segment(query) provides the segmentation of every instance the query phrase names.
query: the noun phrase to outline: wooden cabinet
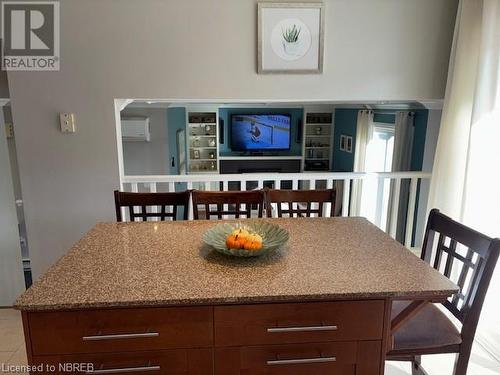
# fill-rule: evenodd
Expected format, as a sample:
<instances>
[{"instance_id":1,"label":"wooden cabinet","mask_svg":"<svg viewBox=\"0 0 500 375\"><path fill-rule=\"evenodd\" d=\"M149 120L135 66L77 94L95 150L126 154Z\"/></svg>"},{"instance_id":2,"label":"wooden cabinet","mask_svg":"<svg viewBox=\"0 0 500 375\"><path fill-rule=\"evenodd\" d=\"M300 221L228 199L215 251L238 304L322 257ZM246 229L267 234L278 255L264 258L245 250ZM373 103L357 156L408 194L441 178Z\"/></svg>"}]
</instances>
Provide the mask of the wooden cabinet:
<instances>
[{"instance_id":1,"label":"wooden cabinet","mask_svg":"<svg viewBox=\"0 0 500 375\"><path fill-rule=\"evenodd\" d=\"M335 342L257 346L221 348L215 348L215 374L220 375L238 375L242 374L269 375L312 375L378 375L380 364L380 341L347 342Z\"/></svg>"},{"instance_id":2,"label":"wooden cabinet","mask_svg":"<svg viewBox=\"0 0 500 375\"><path fill-rule=\"evenodd\" d=\"M208 375L213 374L213 354L212 349L180 349L174 350L121 353L88 354L49 356L34 356L33 365L43 364L44 371L36 374L80 374L84 373L103 374L114 374L131 373L139 375L144 374L185 375Z\"/></svg>"},{"instance_id":3,"label":"wooden cabinet","mask_svg":"<svg viewBox=\"0 0 500 375\"><path fill-rule=\"evenodd\" d=\"M48 355L52 354L118 352L142 350L155 350L177 348L211 347L213 342L213 314L211 306L210 307L152 308L130 309L96 310L68 312L46 312L30 313L28 318L31 332L32 351L34 355Z\"/></svg>"},{"instance_id":4,"label":"wooden cabinet","mask_svg":"<svg viewBox=\"0 0 500 375\"><path fill-rule=\"evenodd\" d=\"M222 306L214 308L215 332L215 346L229 346L290 343L359 340L379 340L382 335L384 306L383 301L361 301L359 302L329 302L285 304L272 304L237 306Z\"/></svg>"},{"instance_id":5,"label":"wooden cabinet","mask_svg":"<svg viewBox=\"0 0 500 375\"><path fill-rule=\"evenodd\" d=\"M350 374L355 375L357 344L353 342L345 342L341 343L319 343L276 345L242 347L228 348L217 348L215 352L216 373L222 375L257 374L275 375L282 374L307 375L314 374L320 375L327 374Z\"/></svg>"},{"instance_id":6,"label":"wooden cabinet","mask_svg":"<svg viewBox=\"0 0 500 375\"><path fill-rule=\"evenodd\" d=\"M59 312L25 312L23 318L30 364L56 365L56 373L82 373L81 368L71 372L59 366L66 364L85 364L94 370L86 373L98 374L145 373L173 375L278 375L286 374L345 375L378 375L382 369L385 303L382 299L369 301L345 301L243 305L87 310Z\"/></svg>"}]
</instances>

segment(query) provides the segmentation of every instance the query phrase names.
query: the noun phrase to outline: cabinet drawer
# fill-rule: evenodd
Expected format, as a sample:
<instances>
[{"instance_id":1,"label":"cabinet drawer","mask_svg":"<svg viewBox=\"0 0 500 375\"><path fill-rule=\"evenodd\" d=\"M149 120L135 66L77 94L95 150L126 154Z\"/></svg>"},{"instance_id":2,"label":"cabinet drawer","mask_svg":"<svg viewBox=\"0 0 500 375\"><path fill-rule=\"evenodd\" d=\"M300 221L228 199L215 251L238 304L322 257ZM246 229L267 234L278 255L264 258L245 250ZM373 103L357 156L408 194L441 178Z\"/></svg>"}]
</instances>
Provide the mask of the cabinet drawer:
<instances>
[{"instance_id":1,"label":"cabinet drawer","mask_svg":"<svg viewBox=\"0 0 500 375\"><path fill-rule=\"evenodd\" d=\"M215 340L216 346L230 346L311 342L361 340L378 340L382 338L384 301L359 301L354 302L329 302L286 304L273 304L238 306L222 306L214 308L215 324Z\"/></svg>"},{"instance_id":2,"label":"cabinet drawer","mask_svg":"<svg viewBox=\"0 0 500 375\"><path fill-rule=\"evenodd\" d=\"M335 343L319 343L275 345L256 347L216 348L215 355L215 374L222 375L256 374L263 375L328 375L340 374L345 375L356 375L357 342L337 342Z\"/></svg>"},{"instance_id":3,"label":"cabinet drawer","mask_svg":"<svg viewBox=\"0 0 500 375\"><path fill-rule=\"evenodd\" d=\"M133 309L95 310L68 312L35 312L28 315L32 346L33 355L114 352L169 349L174 348L209 347L213 345L213 311L211 307L186 307L184 308L155 308Z\"/></svg>"},{"instance_id":4,"label":"cabinet drawer","mask_svg":"<svg viewBox=\"0 0 500 375\"><path fill-rule=\"evenodd\" d=\"M36 373L45 374L92 374L96 375L103 374L120 374L179 375L208 375L213 374L213 353L211 349L180 349L163 351L120 353L86 354L74 355L44 356L34 356L33 365L37 366L42 365L44 370Z\"/></svg>"}]
</instances>

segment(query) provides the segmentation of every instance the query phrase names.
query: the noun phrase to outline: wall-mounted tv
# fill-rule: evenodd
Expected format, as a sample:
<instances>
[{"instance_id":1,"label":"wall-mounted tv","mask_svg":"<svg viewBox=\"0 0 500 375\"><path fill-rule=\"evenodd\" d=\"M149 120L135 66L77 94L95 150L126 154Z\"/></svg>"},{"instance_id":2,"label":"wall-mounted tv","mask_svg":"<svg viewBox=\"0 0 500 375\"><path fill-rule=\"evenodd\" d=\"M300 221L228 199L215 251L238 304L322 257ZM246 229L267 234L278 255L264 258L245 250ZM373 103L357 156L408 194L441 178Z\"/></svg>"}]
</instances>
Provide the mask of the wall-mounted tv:
<instances>
[{"instance_id":1,"label":"wall-mounted tv","mask_svg":"<svg viewBox=\"0 0 500 375\"><path fill-rule=\"evenodd\" d=\"M244 114L235 114L231 116L231 148L235 151L280 150L286 150L290 149L291 119L289 115L273 114L266 115Z\"/></svg>"}]
</instances>

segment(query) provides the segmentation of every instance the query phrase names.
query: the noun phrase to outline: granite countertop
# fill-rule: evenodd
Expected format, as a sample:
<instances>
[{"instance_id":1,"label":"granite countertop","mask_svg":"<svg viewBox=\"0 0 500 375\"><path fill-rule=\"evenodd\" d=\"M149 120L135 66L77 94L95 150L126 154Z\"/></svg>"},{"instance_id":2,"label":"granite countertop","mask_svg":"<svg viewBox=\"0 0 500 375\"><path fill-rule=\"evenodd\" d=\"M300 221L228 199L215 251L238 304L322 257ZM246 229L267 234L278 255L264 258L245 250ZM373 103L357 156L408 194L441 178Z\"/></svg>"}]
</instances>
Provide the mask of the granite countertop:
<instances>
[{"instance_id":1,"label":"granite countertop","mask_svg":"<svg viewBox=\"0 0 500 375\"><path fill-rule=\"evenodd\" d=\"M202 243L201 235L218 222L212 221L196 221L125 223L99 223L78 242L29 289L15 302L18 309L32 311L92 308L242 303L273 301L301 301L310 300L423 297L446 297L457 291L456 286L364 218L301 218L297 219L267 219L287 229L291 233L288 245L280 250L257 258L233 258L216 253Z\"/></svg>"}]
</instances>

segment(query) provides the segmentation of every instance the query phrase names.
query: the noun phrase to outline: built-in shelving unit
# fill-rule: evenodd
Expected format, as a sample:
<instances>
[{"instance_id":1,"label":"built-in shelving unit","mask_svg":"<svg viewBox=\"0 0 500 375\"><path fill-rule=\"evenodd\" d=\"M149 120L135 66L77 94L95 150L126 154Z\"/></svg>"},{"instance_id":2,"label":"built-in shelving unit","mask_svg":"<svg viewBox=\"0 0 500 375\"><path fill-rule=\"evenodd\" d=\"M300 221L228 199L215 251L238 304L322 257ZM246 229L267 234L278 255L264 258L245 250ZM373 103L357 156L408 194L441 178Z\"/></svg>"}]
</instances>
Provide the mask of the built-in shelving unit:
<instances>
[{"instance_id":1,"label":"built-in shelving unit","mask_svg":"<svg viewBox=\"0 0 500 375\"><path fill-rule=\"evenodd\" d=\"M218 173L219 166L218 165L218 135L217 112L195 112L189 111L187 114L187 127L188 159L188 173Z\"/></svg>"},{"instance_id":2,"label":"built-in shelving unit","mask_svg":"<svg viewBox=\"0 0 500 375\"><path fill-rule=\"evenodd\" d=\"M333 126L332 113L324 113L308 112L305 116L304 134L303 139L304 144L303 153L304 160L303 169L305 171L327 171L331 170L332 162Z\"/></svg>"}]
</instances>

